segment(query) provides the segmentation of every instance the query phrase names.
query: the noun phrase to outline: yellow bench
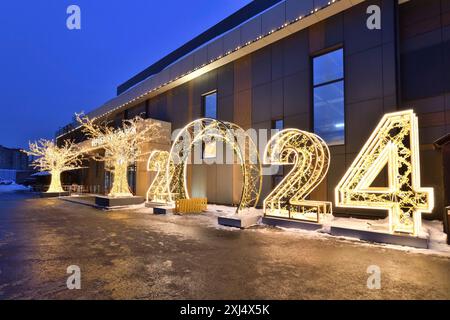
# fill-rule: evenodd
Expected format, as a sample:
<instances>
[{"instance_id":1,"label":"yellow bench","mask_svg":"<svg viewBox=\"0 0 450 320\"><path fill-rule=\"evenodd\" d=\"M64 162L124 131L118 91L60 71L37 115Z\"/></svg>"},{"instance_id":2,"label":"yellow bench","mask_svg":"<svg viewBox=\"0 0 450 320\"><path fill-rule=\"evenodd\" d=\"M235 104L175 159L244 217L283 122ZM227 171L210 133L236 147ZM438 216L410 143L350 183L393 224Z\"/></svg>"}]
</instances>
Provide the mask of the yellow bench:
<instances>
[{"instance_id":1,"label":"yellow bench","mask_svg":"<svg viewBox=\"0 0 450 320\"><path fill-rule=\"evenodd\" d=\"M181 214L188 213L200 213L207 210L207 198L191 198L189 199L179 199L175 201L175 213Z\"/></svg>"}]
</instances>

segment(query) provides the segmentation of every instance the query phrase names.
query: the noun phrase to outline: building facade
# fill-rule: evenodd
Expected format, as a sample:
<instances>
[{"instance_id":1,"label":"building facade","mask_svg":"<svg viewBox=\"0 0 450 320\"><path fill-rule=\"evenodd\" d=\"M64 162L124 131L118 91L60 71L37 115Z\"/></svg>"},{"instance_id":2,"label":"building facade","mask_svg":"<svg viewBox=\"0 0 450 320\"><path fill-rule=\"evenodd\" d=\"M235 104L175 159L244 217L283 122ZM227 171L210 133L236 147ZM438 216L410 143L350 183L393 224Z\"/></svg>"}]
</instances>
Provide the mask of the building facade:
<instances>
[{"instance_id":1,"label":"building facade","mask_svg":"<svg viewBox=\"0 0 450 320\"><path fill-rule=\"evenodd\" d=\"M21 182L32 173L29 167L29 159L28 155L21 150L16 148L8 148L0 145L0 179L8 180L12 180L17 182Z\"/></svg>"},{"instance_id":2,"label":"building facade","mask_svg":"<svg viewBox=\"0 0 450 320\"><path fill-rule=\"evenodd\" d=\"M444 172L448 172L442 153L433 143L450 132L450 0L370 0L366 1L354 0L326 1L319 0L272 1L272 6L244 21L237 21L233 29L226 30L163 67L150 69L130 79L118 88L119 95L87 115L97 119L114 121L119 125L122 119L129 119L138 115L171 123L172 129L182 128L191 121L205 116L235 123L245 129L295 128L317 133L328 143L331 154L331 164L327 176L311 195L312 199L334 201L334 189L384 114L400 110L413 109L419 118L421 175L422 185L435 188L435 208L430 218L441 218L443 207L450 204L444 185ZM231 165L191 165L189 172L190 194L207 196L210 203L235 204L240 194L239 172ZM80 129L71 124L56 134L59 141L66 139L84 140ZM333 208L334 213L368 216L386 216L382 211ZM282 177L282 172L276 175L263 177L262 199ZM98 170L97 178L101 181L105 180L101 165L92 164L90 171ZM375 182L382 185L387 183L387 176L383 172ZM149 178L142 169L142 183L146 183Z\"/></svg>"},{"instance_id":3,"label":"building facade","mask_svg":"<svg viewBox=\"0 0 450 320\"><path fill-rule=\"evenodd\" d=\"M0 169L15 170L29 170L28 163L29 165L28 159L28 155L21 150L16 148L8 148L0 145Z\"/></svg>"}]
</instances>

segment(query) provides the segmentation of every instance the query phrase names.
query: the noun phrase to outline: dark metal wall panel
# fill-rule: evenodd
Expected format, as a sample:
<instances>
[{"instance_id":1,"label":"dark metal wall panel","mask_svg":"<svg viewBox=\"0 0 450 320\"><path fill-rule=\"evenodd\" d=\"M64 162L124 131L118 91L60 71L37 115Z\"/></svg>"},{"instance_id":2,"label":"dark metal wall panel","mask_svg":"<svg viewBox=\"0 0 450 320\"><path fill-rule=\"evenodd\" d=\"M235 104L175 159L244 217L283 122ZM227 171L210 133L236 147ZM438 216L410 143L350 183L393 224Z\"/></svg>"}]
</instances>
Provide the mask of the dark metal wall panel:
<instances>
[{"instance_id":1,"label":"dark metal wall panel","mask_svg":"<svg viewBox=\"0 0 450 320\"><path fill-rule=\"evenodd\" d=\"M283 66L284 76L288 76L301 71L308 70L310 62L309 47L308 34L308 30L303 30L285 39L278 43L274 44L274 46L281 45L283 46Z\"/></svg>"},{"instance_id":2,"label":"dark metal wall panel","mask_svg":"<svg viewBox=\"0 0 450 320\"><path fill-rule=\"evenodd\" d=\"M289 116L302 113L300 114L310 113L312 108L311 103L311 76L309 70L304 70L292 75L288 76L284 78L284 115ZM311 129L309 125L309 129Z\"/></svg>"},{"instance_id":3,"label":"dark metal wall panel","mask_svg":"<svg viewBox=\"0 0 450 320\"><path fill-rule=\"evenodd\" d=\"M252 85L257 86L270 82L272 74L271 69L271 46L262 49L256 52L252 56Z\"/></svg>"},{"instance_id":4,"label":"dark metal wall panel","mask_svg":"<svg viewBox=\"0 0 450 320\"><path fill-rule=\"evenodd\" d=\"M233 64L228 64L218 69L217 76L217 86L218 94L219 98L223 98L234 94L234 68Z\"/></svg>"},{"instance_id":5,"label":"dark metal wall panel","mask_svg":"<svg viewBox=\"0 0 450 320\"><path fill-rule=\"evenodd\" d=\"M432 143L450 131L449 103L450 91L450 79L449 75L450 57L450 40L448 36L448 28L450 24L449 11L450 2L446 0L427 1L423 0L412 0L400 6L399 30L401 54L401 108L413 108L418 115L419 119L421 154L422 185L435 187L435 211L432 217L441 217L444 204L444 189L442 156L440 151L432 149Z\"/></svg>"}]
</instances>

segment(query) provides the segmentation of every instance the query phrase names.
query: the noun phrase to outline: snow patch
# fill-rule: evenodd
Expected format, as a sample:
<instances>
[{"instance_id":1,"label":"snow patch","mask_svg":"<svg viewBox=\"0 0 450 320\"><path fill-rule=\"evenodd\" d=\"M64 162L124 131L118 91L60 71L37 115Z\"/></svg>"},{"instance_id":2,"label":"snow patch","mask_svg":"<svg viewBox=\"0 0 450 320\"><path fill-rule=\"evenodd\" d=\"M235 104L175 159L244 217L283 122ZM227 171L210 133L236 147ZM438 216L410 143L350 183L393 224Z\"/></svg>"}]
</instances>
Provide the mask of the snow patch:
<instances>
[{"instance_id":1,"label":"snow patch","mask_svg":"<svg viewBox=\"0 0 450 320\"><path fill-rule=\"evenodd\" d=\"M446 239L447 235L443 232L443 223L440 221L431 221L423 220L423 227L420 236L425 237L429 239L429 249L420 249L411 247L387 244L366 242L356 238L340 237L336 237L329 234L332 226L379 232L387 232L389 229L389 223L388 218L382 219L361 219L355 218L335 217L331 215L326 215L321 221L323 228L315 231L301 229L277 227L276 228L293 236L309 239L319 239L323 240L338 239L341 241L348 241L360 245L374 247L393 249L407 252L450 257L450 246L446 244ZM236 207L220 205L208 205L207 211L201 214L187 214L178 217L185 219L191 223L199 224L221 230L240 232L241 229L219 225L216 219L220 216L236 216L254 214L263 215L262 209L248 208L236 214ZM245 231L250 232L269 233L273 232L273 228L250 228ZM153 213L151 208L141 207L137 212L148 213ZM166 216L173 216L173 214L169 214Z\"/></svg>"},{"instance_id":2,"label":"snow patch","mask_svg":"<svg viewBox=\"0 0 450 320\"><path fill-rule=\"evenodd\" d=\"M8 185L0 185L0 193L5 193L21 191L29 191L30 189L29 187L25 187L25 186L13 183L14 184Z\"/></svg>"},{"instance_id":3,"label":"snow patch","mask_svg":"<svg viewBox=\"0 0 450 320\"><path fill-rule=\"evenodd\" d=\"M221 216L233 216L240 217L238 216L258 215L263 216L263 210L261 209L251 208L247 208L242 210L238 213L236 213L236 207L232 207L221 205L208 205L207 210L207 212L218 217Z\"/></svg>"},{"instance_id":4,"label":"snow patch","mask_svg":"<svg viewBox=\"0 0 450 320\"><path fill-rule=\"evenodd\" d=\"M139 212L144 209L148 209L145 207L145 203L141 203L143 204L131 205L129 205L116 207L112 207L108 208L108 211L120 211L131 210Z\"/></svg>"},{"instance_id":5,"label":"snow patch","mask_svg":"<svg viewBox=\"0 0 450 320\"><path fill-rule=\"evenodd\" d=\"M36 173L35 173L30 176L32 177L45 176L49 176L52 174L49 172L45 171L41 171Z\"/></svg>"},{"instance_id":6,"label":"snow patch","mask_svg":"<svg viewBox=\"0 0 450 320\"><path fill-rule=\"evenodd\" d=\"M389 228L389 222L388 218L382 219L361 219L355 218L335 217L331 215L325 215L321 221L323 228L315 231L301 229L277 227L285 232L301 236L303 238L327 240L331 238L336 239L338 238L347 241L356 242L361 245L388 248L396 250L434 255L446 256L450 257L450 246L446 242L447 236L443 231L443 221L431 221L423 220L422 225L422 229L419 236L429 239L429 249L422 249L404 246L366 242L356 238L335 237L329 234L332 226L378 232L388 232ZM208 211L202 216L208 216L212 217L236 215L236 209L235 207L216 205L208 205ZM263 215L262 209L249 208L241 212L237 215L256 214ZM209 225L213 226L217 229L236 230L240 230L236 228L220 226L215 219L210 219ZM273 232L269 228L247 229L252 232Z\"/></svg>"}]
</instances>

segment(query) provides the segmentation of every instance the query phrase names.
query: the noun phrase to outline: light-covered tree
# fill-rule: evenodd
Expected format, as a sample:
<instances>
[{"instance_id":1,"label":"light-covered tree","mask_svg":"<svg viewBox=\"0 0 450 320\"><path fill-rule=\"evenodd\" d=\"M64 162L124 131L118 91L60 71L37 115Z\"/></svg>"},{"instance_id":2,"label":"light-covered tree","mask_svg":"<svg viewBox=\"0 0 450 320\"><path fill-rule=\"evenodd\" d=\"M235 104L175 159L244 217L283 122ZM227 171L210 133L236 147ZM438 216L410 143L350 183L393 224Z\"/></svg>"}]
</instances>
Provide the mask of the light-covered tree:
<instances>
[{"instance_id":1,"label":"light-covered tree","mask_svg":"<svg viewBox=\"0 0 450 320\"><path fill-rule=\"evenodd\" d=\"M47 193L57 193L64 192L61 183L61 173L67 171L79 169L81 168L82 160L82 151L79 146L72 141L66 139L63 144L59 146L52 140L41 139L37 141L29 143L29 150L23 150L30 156L38 157L32 162L32 166L40 171L50 172L51 176L51 182Z\"/></svg>"},{"instance_id":2,"label":"light-covered tree","mask_svg":"<svg viewBox=\"0 0 450 320\"><path fill-rule=\"evenodd\" d=\"M93 120L82 114L76 114L77 121L82 125L83 131L91 140L92 147L105 150L93 156L94 160L99 161L104 161L106 169L111 171L113 176L113 184L108 196L115 197L132 196L127 179L127 171L128 167L138 161L143 154L143 143L157 140L161 135L161 125L153 121L147 121L140 117L137 117L131 120L123 120L121 128L116 128L107 124L96 124Z\"/></svg>"}]
</instances>

